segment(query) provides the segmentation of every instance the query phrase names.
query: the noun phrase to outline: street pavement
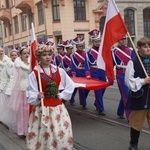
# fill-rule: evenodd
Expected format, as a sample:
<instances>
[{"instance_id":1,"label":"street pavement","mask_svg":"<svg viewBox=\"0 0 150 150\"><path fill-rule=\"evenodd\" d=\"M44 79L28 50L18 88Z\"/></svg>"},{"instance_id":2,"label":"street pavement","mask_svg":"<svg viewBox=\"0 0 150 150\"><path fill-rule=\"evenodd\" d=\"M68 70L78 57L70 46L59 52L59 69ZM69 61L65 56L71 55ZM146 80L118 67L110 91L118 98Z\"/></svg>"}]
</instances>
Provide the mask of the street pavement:
<instances>
[{"instance_id":1,"label":"street pavement","mask_svg":"<svg viewBox=\"0 0 150 150\"><path fill-rule=\"evenodd\" d=\"M104 101L106 116L102 116L98 115L98 113L95 109L94 104L94 95L93 91L90 92L87 101L87 105L88 109L87 110L83 110L81 106L79 104L78 95L76 95L76 101L75 106L70 106L68 102L65 104L69 112L72 122L73 131L74 137L74 149L81 150L128 150L129 142L130 138L129 137L130 127L129 129L128 123L126 119L122 120L118 118L116 114L117 108L119 101L120 96L117 87L115 83L114 86L108 88L104 96ZM24 139L20 139L16 134L10 132L7 128L7 127L0 123L0 150L24 150L25 148L25 141ZM139 150L150 150L150 132L149 132L147 124L145 122L144 128L144 132L141 133L140 137L139 146Z\"/></svg>"},{"instance_id":2,"label":"street pavement","mask_svg":"<svg viewBox=\"0 0 150 150\"><path fill-rule=\"evenodd\" d=\"M0 124L0 150L21 150L25 149L25 141L24 139L20 139L17 135L9 131L7 127L1 123Z\"/></svg>"}]
</instances>

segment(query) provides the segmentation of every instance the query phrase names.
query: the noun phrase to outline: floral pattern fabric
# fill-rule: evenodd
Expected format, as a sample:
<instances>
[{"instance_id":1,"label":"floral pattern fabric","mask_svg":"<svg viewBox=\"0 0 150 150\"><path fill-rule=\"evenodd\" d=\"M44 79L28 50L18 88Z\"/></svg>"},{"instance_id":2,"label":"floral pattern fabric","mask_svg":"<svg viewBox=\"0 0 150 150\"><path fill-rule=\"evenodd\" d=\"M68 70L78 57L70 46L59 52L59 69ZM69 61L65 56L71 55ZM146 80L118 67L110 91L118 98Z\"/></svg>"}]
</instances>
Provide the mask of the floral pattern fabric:
<instances>
[{"instance_id":1,"label":"floral pattern fabric","mask_svg":"<svg viewBox=\"0 0 150 150\"><path fill-rule=\"evenodd\" d=\"M72 127L70 118L67 110L63 104L52 107L48 107L50 106L44 107L45 116L41 117L42 115L42 109L40 106L36 106L35 108L30 115L29 122L28 133L26 137L26 142L27 150L72 150L73 148L73 142Z\"/></svg>"}]
</instances>

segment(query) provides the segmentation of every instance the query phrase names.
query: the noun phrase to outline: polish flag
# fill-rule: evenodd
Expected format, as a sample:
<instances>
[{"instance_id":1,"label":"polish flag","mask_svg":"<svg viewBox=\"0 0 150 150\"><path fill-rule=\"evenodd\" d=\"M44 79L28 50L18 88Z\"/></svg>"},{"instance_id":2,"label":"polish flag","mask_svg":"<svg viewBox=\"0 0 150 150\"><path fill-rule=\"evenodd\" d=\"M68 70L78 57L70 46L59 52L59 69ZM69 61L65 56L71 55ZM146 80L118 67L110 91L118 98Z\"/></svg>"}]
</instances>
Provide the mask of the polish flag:
<instances>
[{"instance_id":1,"label":"polish flag","mask_svg":"<svg viewBox=\"0 0 150 150\"><path fill-rule=\"evenodd\" d=\"M106 15L106 19L102 36L101 43L99 49L97 60L97 64L98 68L100 68L106 71L106 75L108 79L113 80L114 80L114 76L113 63L111 52L111 47L119 40L128 33L127 29L116 5L114 0L108 0L108 6Z\"/></svg>"},{"instance_id":2,"label":"polish flag","mask_svg":"<svg viewBox=\"0 0 150 150\"><path fill-rule=\"evenodd\" d=\"M34 25L35 24L31 23L31 28L32 26L31 31L31 54L30 52L31 62L30 61L31 65L30 68L31 66L31 72L33 70L36 65L36 59L35 55L36 45L36 39L35 32Z\"/></svg>"}]
</instances>

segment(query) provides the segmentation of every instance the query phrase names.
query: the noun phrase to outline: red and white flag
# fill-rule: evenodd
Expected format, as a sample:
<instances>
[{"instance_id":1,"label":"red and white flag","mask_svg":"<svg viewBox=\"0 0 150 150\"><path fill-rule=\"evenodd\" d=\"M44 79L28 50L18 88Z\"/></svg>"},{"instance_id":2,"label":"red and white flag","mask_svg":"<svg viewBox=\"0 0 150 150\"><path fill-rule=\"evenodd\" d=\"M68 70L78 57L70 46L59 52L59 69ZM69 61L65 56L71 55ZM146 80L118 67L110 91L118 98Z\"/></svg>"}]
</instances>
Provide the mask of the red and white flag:
<instances>
[{"instance_id":1,"label":"red and white flag","mask_svg":"<svg viewBox=\"0 0 150 150\"><path fill-rule=\"evenodd\" d=\"M36 65L36 59L35 55L36 45L36 39L35 32L34 25L35 24L31 23L31 28L32 26L31 31L31 51L30 55L31 59L30 63L31 65L31 72L33 70Z\"/></svg>"},{"instance_id":2,"label":"red and white flag","mask_svg":"<svg viewBox=\"0 0 150 150\"><path fill-rule=\"evenodd\" d=\"M98 68L100 68L106 71L106 75L108 79L113 80L114 80L114 75L113 64L111 52L111 47L119 40L128 32L123 20L116 5L114 0L108 0L108 6L106 15L106 19L102 36L101 43L99 50L98 56L97 59L97 64Z\"/></svg>"}]
</instances>

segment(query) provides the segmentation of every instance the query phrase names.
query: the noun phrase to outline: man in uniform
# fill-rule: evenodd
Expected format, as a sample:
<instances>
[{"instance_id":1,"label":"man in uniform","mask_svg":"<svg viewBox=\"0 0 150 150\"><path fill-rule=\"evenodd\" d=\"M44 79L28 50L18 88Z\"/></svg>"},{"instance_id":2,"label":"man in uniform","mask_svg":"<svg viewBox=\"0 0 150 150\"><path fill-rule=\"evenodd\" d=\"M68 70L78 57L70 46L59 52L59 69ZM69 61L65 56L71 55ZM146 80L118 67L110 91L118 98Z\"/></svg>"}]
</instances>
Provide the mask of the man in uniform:
<instances>
[{"instance_id":1,"label":"man in uniform","mask_svg":"<svg viewBox=\"0 0 150 150\"><path fill-rule=\"evenodd\" d=\"M79 77L85 77L90 78L89 74L88 74L84 71L88 69L86 68L89 66L85 66L86 52L85 54L84 48L85 46L84 39L79 37L77 37L73 39L73 41L76 46L76 51L72 54L71 59L71 71L73 78L74 76ZM79 89L79 95L80 105L82 105L83 109L86 109L86 99L89 92L89 90L81 89Z\"/></svg>"},{"instance_id":2,"label":"man in uniform","mask_svg":"<svg viewBox=\"0 0 150 150\"><path fill-rule=\"evenodd\" d=\"M63 58L66 54L63 43L65 42L61 40L60 40L57 46L57 53L54 58L54 65L59 66L57 67L62 67L62 60Z\"/></svg>"},{"instance_id":3,"label":"man in uniform","mask_svg":"<svg viewBox=\"0 0 150 150\"><path fill-rule=\"evenodd\" d=\"M66 54L63 58L62 63L62 68L66 71L69 76L72 76L71 71L71 55L73 52L73 46L70 42L69 40L66 40L63 44L66 50ZM75 88L71 98L70 101L70 103L73 107L75 102L75 97L77 90L76 88Z\"/></svg>"},{"instance_id":4,"label":"man in uniform","mask_svg":"<svg viewBox=\"0 0 150 150\"><path fill-rule=\"evenodd\" d=\"M89 37L92 43L92 46L89 51L88 50L86 57L87 55L87 61L85 62L89 67L90 76L93 78L104 81L106 81L106 77L105 72L104 70L98 68L97 65L97 60L98 52L100 44L100 31L96 29L93 30L88 33L89 35ZM96 109L99 113L99 115L105 115L104 108L103 100L103 96L105 91L105 89L99 89L101 90L96 90L94 91L95 95L95 101L94 106L95 104Z\"/></svg>"},{"instance_id":5,"label":"man in uniform","mask_svg":"<svg viewBox=\"0 0 150 150\"><path fill-rule=\"evenodd\" d=\"M125 37L121 38L118 42L118 46L113 49L112 52L113 59L114 63L114 65L116 68L116 78L117 82L121 97L118 107L117 111L117 115L121 118L119 119L123 119L125 118L124 115L124 111L125 111L127 119L128 119L130 112L129 110L125 110L125 107L127 102L128 92L128 88L125 83L124 76L125 78L125 72L127 64L132 57L133 59L134 54L133 50L131 48L127 47L127 39L128 38Z\"/></svg>"}]
</instances>

